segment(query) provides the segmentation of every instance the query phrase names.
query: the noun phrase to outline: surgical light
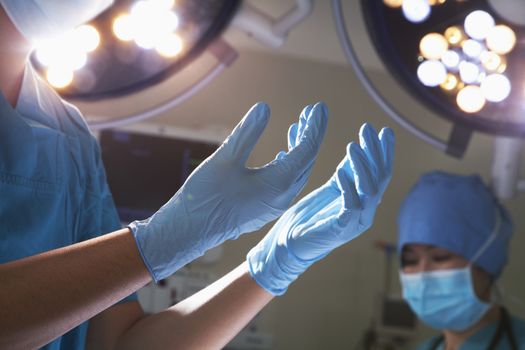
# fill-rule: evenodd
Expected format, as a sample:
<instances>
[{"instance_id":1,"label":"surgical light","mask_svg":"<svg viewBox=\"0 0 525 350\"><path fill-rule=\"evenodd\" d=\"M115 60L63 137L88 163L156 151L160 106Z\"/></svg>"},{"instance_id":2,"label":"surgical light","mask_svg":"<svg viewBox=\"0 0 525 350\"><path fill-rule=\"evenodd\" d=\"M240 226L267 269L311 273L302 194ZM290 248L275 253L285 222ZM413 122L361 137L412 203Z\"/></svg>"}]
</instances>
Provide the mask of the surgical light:
<instances>
[{"instance_id":1,"label":"surgical light","mask_svg":"<svg viewBox=\"0 0 525 350\"><path fill-rule=\"evenodd\" d=\"M484 51L480 56L480 61L481 61L484 68L489 71L495 71L500 67L503 62L501 56L491 51Z\"/></svg>"},{"instance_id":2,"label":"surgical light","mask_svg":"<svg viewBox=\"0 0 525 350\"><path fill-rule=\"evenodd\" d=\"M169 57L168 58L177 56L181 52L183 48L183 44L182 40L178 35L174 33L170 33L161 38L157 43L155 47L158 53L165 57Z\"/></svg>"},{"instance_id":3,"label":"surgical light","mask_svg":"<svg viewBox=\"0 0 525 350\"><path fill-rule=\"evenodd\" d=\"M447 28L444 33L444 35L447 40L450 44L455 46L458 45L464 40L465 36L462 30L457 26L454 26Z\"/></svg>"},{"instance_id":4,"label":"surgical light","mask_svg":"<svg viewBox=\"0 0 525 350\"><path fill-rule=\"evenodd\" d=\"M81 46L82 44L82 50L87 53L87 52L91 52L97 49L100 44L100 35L97 29L90 25L82 25L75 29L75 34L74 34L78 41Z\"/></svg>"},{"instance_id":5,"label":"surgical light","mask_svg":"<svg viewBox=\"0 0 525 350\"><path fill-rule=\"evenodd\" d=\"M446 81L439 85L443 90L450 91L451 91L457 88L459 83L459 82L457 78L454 74L448 73L446 77Z\"/></svg>"},{"instance_id":6,"label":"surgical light","mask_svg":"<svg viewBox=\"0 0 525 350\"><path fill-rule=\"evenodd\" d=\"M404 0L401 7L404 15L407 20L414 23L424 22L430 15L431 11L431 7L427 0Z\"/></svg>"},{"instance_id":7,"label":"surgical light","mask_svg":"<svg viewBox=\"0 0 525 350\"><path fill-rule=\"evenodd\" d=\"M193 0L120 0L103 13L86 25L81 26L59 38L40 43L31 58L33 65L54 86L59 88L63 97L88 100L120 96L129 94L159 83L176 73L201 54L220 36L239 8L240 0L201 0L198 5ZM222 58L227 61L236 56L225 42L224 50L217 48L217 55L212 54L218 62L211 71L217 71L219 66L223 67Z\"/></svg>"},{"instance_id":8,"label":"surgical light","mask_svg":"<svg viewBox=\"0 0 525 350\"><path fill-rule=\"evenodd\" d=\"M135 27L131 15L127 14L122 14L115 18L113 22L113 31L117 38L123 41L132 41L135 36Z\"/></svg>"},{"instance_id":9,"label":"surgical light","mask_svg":"<svg viewBox=\"0 0 525 350\"><path fill-rule=\"evenodd\" d=\"M422 38L420 44L420 50L423 57L430 60L437 60L441 59L448 49L448 43L444 36L438 33L429 33Z\"/></svg>"},{"instance_id":10,"label":"surgical light","mask_svg":"<svg viewBox=\"0 0 525 350\"><path fill-rule=\"evenodd\" d=\"M383 0L384 4L392 8L398 8L402 6L403 0Z\"/></svg>"},{"instance_id":11,"label":"surgical light","mask_svg":"<svg viewBox=\"0 0 525 350\"><path fill-rule=\"evenodd\" d=\"M66 87L70 85L73 81L74 75L73 71L66 68L53 66L48 68L47 72L46 77L48 81L53 87L61 89Z\"/></svg>"},{"instance_id":12,"label":"surgical light","mask_svg":"<svg viewBox=\"0 0 525 350\"><path fill-rule=\"evenodd\" d=\"M480 10L476 10L469 14L465 19L464 24L465 32L472 38L477 40L481 40L485 39L488 34L490 30L495 24L494 18L488 13Z\"/></svg>"},{"instance_id":13,"label":"surgical light","mask_svg":"<svg viewBox=\"0 0 525 350\"><path fill-rule=\"evenodd\" d=\"M516 35L514 31L509 27L505 25L498 25L490 29L488 33L486 41L489 48L496 53L501 54L507 54L511 52L514 47L516 43Z\"/></svg>"},{"instance_id":14,"label":"surgical light","mask_svg":"<svg viewBox=\"0 0 525 350\"><path fill-rule=\"evenodd\" d=\"M486 100L482 91L480 87L473 85L469 85L460 90L457 95L457 104L464 112L469 113L475 113L480 111L484 107Z\"/></svg>"},{"instance_id":15,"label":"surgical light","mask_svg":"<svg viewBox=\"0 0 525 350\"><path fill-rule=\"evenodd\" d=\"M459 66L459 71L461 79L464 83L469 84L476 82L480 73L480 71L479 66L474 63L467 61L462 61Z\"/></svg>"},{"instance_id":16,"label":"surgical light","mask_svg":"<svg viewBox=\"0 0 525 350\"><path fill-rule=\"evenodd\" d=\"M441 58L441 60L447 69L452 70L453 70L458 67L459 64L461 59L459 54L456 51L450 50L446 52L445 52Z\"/></svg>"},{"instance_id":17,"label":"surgical light","mask_svg":"<svg viewBox=\"0 0 525 350\"><path fill-rule=\"evenodd\" d=\"M471 39L467 40L462 43L462 49L464 54L470 58L472 58L477 59L482 53L484 49L483 45L479 42L475 40Z\"/></svg>"},{"instance_id":18,"label":"surgical light","mask_svg":"<svg viewBox=\"0 0 525 350\"><path fill-rule=\"evenodd\" d=\"M491 74L484 79L481 83L481 89L485 98L489 101L494 102L500 102L506 99L510 95L511 91L511 84L508 78L501 74Z\"/></svg>"},{"instance_id":19,"label":"surgical light","mask_svg":"<svg viewBox=\"0 0 525 350\"><path fill-rule=\"evenodd\" d=\"M435 87L445 82L447 76L447 72L445 66L440 61L430 60L429 61L425 61L419 65L417 72L418 77L423 85L430 87Z\"/></svg>"},{"instance_id":20,"label":"surgical light","mask_svg":"<svg viewBox=\"0 0 525 350\"><path fill-rule=\"evenodd\" d=\"M525 122L522 116L525 96L515 91L515 86L522 86L525 79L525 70L521 69L525 48L524 41L521 37L525 31L525 20L521 20L522 16L507 16L525 10L525 1L517 0L504 1L508 6L503 6L503 0L450 0L434 8L434 1L427 1L428 7L422 2L404 2L401 8L389 6L382 1L361 0L360 5L372 43L384 65L401 86L417 101L451 123L452 127L448 138L438 137L433 130L425 130L406 116L406 111L398 111L392 103L382 96L381 91L367 75L351 42L349 32L344 20L342 0L332 0L337 31L344 53L366 90L386 114L419 138L441 150L457 157L463 156L474 130L504 136L525 136ZM408 5L415 9L417 4L430 11L416 21L407 15ZM443 53L442 41L439 36L443 37L449 45ZM426 44L433 38L433 45Z\"/></svg>"}]
</instances>

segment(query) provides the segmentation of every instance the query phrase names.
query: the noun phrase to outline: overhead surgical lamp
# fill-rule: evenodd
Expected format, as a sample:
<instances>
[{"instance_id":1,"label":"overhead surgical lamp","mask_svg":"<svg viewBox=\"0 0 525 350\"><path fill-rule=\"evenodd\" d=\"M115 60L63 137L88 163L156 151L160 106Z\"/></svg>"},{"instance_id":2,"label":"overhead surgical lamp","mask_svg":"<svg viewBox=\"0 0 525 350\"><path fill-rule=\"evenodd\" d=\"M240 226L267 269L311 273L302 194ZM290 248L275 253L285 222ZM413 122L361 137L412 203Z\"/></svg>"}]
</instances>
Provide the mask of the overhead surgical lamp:
<instances>
[{"instance_id":1,"label":"overhead surgical lamp","mask_svg":"<svg viewBox=\"0 0 525 350\"><path fill-rule=\"evenodd\" d=\"M517 189L525 188L525 183L519 180L519 167L525 133L525 71L522 67L525 54L525 47L521 38L525 38L525 2L517 0L361 0L360 4L367 29L374 47L388 71L413 97L442 118L452 123L452 129L447 140L443 139L417 126L384 98L365 73L349 37L340 0L332 0L333 13L339 38L345 55L365 88L374 100L389 116L415 136L447 154L460 158L464 155L473 132L478 131L496 136L493 170L493 179L496 192L501 198L510 198Z\"/></svg>"},{"instance_id":2,"label":"overhead surgical lamp","mask_svg":"<svg viewBox=\"0 0 525 350\"><path fill-rule=\"evenodd\" d=\"M230 25L244 31L264 44L276 48L283 44L290 30L311 13L313 0L297 0L295 7L280 17L275 18L258 10L245 1L234 0L117 0L114 5L89 23L61 36L39 43L31 56L31 62L36 69L64 98L89 103L107 99L113 99L129 96L162 83L185 70L205 53L211 54L217 62L206 72L179 92L155 106L117 118L98 117L92 118L88 115L88 122L93 129L115 127L151 118L169 110L186 100L205 86L236 59L238 53L221 38L223 31Z\"/></svg>"}]
</instances>

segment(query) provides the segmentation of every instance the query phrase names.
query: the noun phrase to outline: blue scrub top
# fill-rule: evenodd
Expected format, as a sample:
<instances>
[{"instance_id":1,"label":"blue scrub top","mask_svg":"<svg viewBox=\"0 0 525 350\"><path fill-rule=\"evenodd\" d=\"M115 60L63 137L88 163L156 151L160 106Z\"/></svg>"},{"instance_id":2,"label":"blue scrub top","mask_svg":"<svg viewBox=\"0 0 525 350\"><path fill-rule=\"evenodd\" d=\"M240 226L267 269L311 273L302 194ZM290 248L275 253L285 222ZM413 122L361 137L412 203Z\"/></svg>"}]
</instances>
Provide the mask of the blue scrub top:
<instances>
[{"instance_id":1,"label":"blue scrub top","mask_svg":"<svg viewBox=\"0 0 525 350\"><path fill-rule=\"evenodd\" d=\"M499 322L493 322L477 332L463 343L460 348L460 350L475 350L486 349L490 343L497 329ZM525 321L515 317L511 316L511 323L517 345L519 350L525 350ZM510 342L505 334L497 345L497 350L511 350ZM417 347L417 350L429 350L431 346L438 336L436 336L424 342ZM444 345L443 342L437 348L436 350L444 350Z\"/></svg>"},{"instance_id":2,"label":"blue scrub top","mask_svg":"<svg viewBox=\"0 0 525 350\"><path fill-rule=\"evenodd\" d=\"M60 98L53 89L37 77L32 68L27 65L16 109L12 108L0 93L0 264L83 241L122 228L108 187L98 145L78 110ZM67 350L84 349L88 321L42 348L48 350L69 349ZM123 301L137 299L135 293Z\"/></svg>"}]
</instances>

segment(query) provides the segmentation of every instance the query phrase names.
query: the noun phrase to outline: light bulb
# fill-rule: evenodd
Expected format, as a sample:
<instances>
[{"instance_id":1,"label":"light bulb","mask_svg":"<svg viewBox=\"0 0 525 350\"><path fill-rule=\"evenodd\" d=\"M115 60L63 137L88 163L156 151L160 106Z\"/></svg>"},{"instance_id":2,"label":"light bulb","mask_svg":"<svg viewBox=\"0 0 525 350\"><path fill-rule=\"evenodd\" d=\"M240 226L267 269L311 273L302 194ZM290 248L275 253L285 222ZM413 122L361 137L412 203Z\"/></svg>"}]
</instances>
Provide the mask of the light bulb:
<instances>
[{"instance_id":1,"label":"light bulb","mask_svg":"<svg viewBox=\"0 0 525 350\"><path fill-rule=\"evenodd\" d=\"M449 69L456 69L458 66L460 62L460 57L458 53L454 51L450 50L448 50L448 51L444 53L441 59L441 60L445 66Z\"/></svg>"},{"instance_id":2,"label":"light bulb","mask_svg":"<svg viewBox=\"0 0 525 350\"><path fill-rule=\"evenodd\" d=\"M447 72L445 66L439 61L429 60L431 61L425 61L418 66L417 73L418 77L421 82L426 86L435 87L445 82L447 76Z\"/></svg>"},{"instance_id":3,"label":"light bulb","mask_svg":"<svg viewBox=\"0 0 525 350\"><path fill-rule=\"evenodd\" d=\"M488 13L480 10L476 10L469 14L466 18L464 24L465 32L472 38L477 40L481 40L485 39L491 29L495 24L494 18Z\"/></svg>"},{"instance_id":4,"label":"light bulb","mask_svg":"<svg viewBox=\"0 0 525 350\"><path fill-rule=\"evenodd\" d=\"M420 42L420 49L422 56L430 60L437 60L441 59L444 54L448 49L448 43L444 36L438 33L429 33L422 38Z\"/></svg>"},{"instance_id":5,"label":"light bulb","mask_svg":"<svg viewBox=\"0 0 525 350\"><path fill-rule=\"evenodd\" d=\"M487 36L487 45L490 49L496 53L501 54L506 54L512 51L516 43L516 35L514 31L509 27L505 25L497 25L490 30Z\"/></svg>"},{"instance_id":6,"label":"light bulb","mask_svg":"<svg viewBox=\"0 0 525 350\"><path fill-rule=\"evenodd\" d=\"M476 82L480 73L480 69L479 69L478 65L475 64L471 62L466 61L462 61L459 66L459 70L460 76L461 79L464 83L469 84Z\"/></svg>"},{"instance_id":7,"label":"light bulb","mask_svg":"<svg viewBox=\"0 0 525 350\"><path fill-rule=\"evenodd\" d=\"M508 78L501 74L491 74L485 78L481 84L481 89L485 97L488 101L495 102L500 102L506 99L510 95L511 89L511 84Z\"/></svg>"},{"instance_id":8,"label":"light bulb","mask_svg":"<svg viewBox=\"0 0 525 350\"><path fill-rule=\"evenodd\" d=\"M462 44L462 49L464 53L467 57L474 58L478 58L481 54L482 53L484 48L482 44L479 42L475 40L470 39L465 41Z\"/></svg>"},{"instance_id":9,"label":"light bulb","mask_svg":"<svg viewBox=\"0 0 525 350\"><path fill-rule=\"evenodd\" d=\"M461 89L458 93L456 100L458 107L463 111L467 113L475 113L480 111L484 107L486 100L479 86L468 85Z\"/></svg>"},{"instance_id":10,"label":"light bulb","mask_svg":"<svg viewBox=\"0 0 525 350\"><path fill-rule=\"evenodd\" d=\"M444 35L447 40L450 44L454 46L458 45L464 40L465 36L463 32L460 28L456 26L453 26L446 29Z\"/></svg>"},{"instance_id":11,"label":"light bulb","mask_svg":"<svg viewBox=\"0 0 525 350\"><path fill-rule=\"evenodd\" d=\"M402 10L405 17L408 21L415 23L423 22L425 20L429 17L431 12L431 8L427 0L404 0L402 4Z\"/></svg>"},{"instance_id":12,"label":"light bulb","mask_svg":"<svg viewBox=\"0 0 525 350\"><path fill-rule=\"evenodd\" d=\"M72 83L74 76L73 70L66 69L62 67L57 66L53 66L48 68L46 76L48 82L54 87L59 89L64 88L68 86Z\"/></svg>"}]
</instances>

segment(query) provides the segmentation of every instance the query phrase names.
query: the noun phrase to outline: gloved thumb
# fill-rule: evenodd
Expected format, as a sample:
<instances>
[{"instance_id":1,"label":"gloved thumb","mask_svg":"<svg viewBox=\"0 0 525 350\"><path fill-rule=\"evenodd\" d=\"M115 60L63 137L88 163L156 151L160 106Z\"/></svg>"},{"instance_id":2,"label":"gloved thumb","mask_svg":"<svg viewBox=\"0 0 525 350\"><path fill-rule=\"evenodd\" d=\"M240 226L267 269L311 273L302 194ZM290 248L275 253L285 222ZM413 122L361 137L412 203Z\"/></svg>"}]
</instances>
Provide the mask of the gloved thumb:
<instances>
[{"instance_id":1,"label":"gloved thumb","mask_svg":"<svg viewBox=\"0 0 525 350\"><path fill-rule=\"evenodd\" d=\"M223 150L228 156L244 165L263 132L269 120L270 112L269 107L264 102L259 102L252 107L234 129L230 135L225 141L223 145Z\"/></svg>"}]
</instances>

